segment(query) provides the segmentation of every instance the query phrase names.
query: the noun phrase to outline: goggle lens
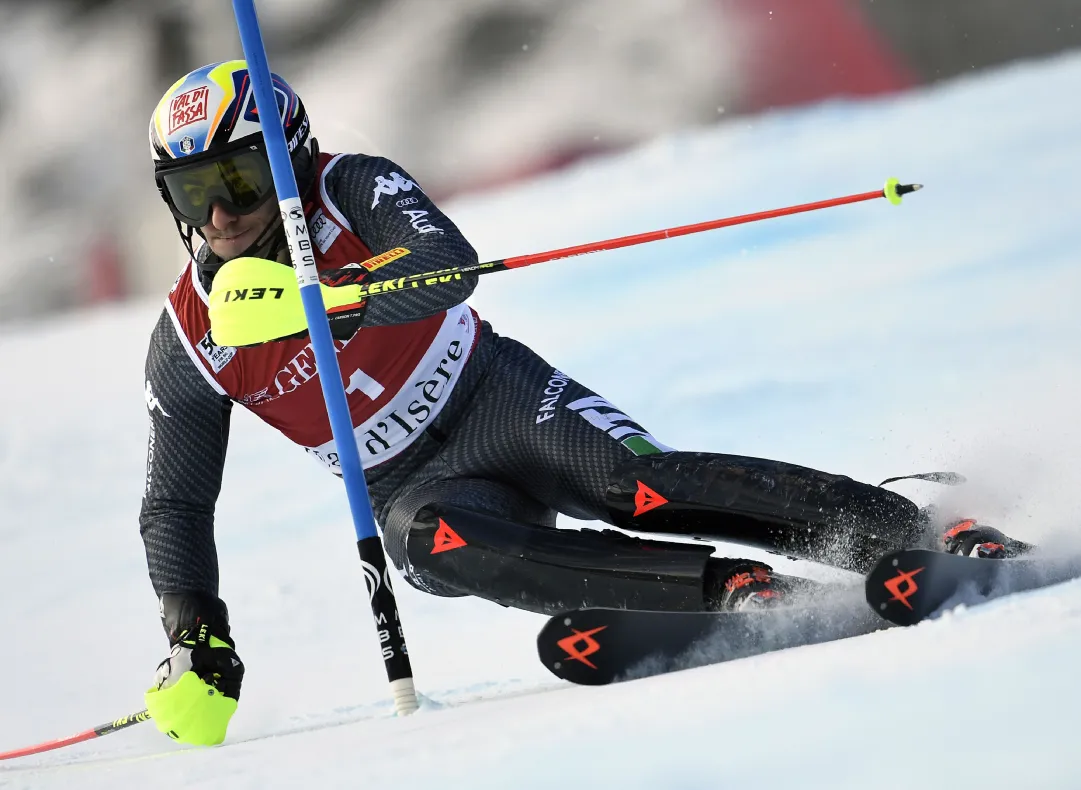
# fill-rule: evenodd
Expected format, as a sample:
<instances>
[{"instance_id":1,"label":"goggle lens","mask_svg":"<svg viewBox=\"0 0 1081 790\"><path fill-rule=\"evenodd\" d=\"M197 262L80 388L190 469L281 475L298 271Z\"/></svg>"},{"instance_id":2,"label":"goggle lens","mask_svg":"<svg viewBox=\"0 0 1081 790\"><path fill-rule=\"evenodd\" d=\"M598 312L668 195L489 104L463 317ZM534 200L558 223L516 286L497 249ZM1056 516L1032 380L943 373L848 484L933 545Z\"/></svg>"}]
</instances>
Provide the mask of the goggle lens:
<instances>
[{"instance_id":1,"label":"goggle lens","mask_svg":"<svg viewBox=\"0 0 1081 790\"><path fill-rule=\"evenodd\" d=\"M274 188L268 161L261 150L247 149L222 158L162 172L159 177L165 187L167 199L174 214L183 221L195 227L202 227L209 222L212 204L219 201L227 211L240 215L249 213L257 208Z\"/></svg>"}]
</instances>

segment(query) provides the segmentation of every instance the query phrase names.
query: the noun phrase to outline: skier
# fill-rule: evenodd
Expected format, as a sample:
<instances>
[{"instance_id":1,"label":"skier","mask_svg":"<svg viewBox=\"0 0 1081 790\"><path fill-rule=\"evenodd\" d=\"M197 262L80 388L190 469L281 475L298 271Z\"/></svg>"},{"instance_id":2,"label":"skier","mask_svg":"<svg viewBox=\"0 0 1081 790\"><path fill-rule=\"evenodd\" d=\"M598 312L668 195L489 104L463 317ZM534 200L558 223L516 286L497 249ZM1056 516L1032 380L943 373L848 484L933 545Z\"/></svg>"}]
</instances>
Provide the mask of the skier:
<instances>
[{"instance_id":1,"label":"skier","mask_svg":"<svg viewBox=\"0 0 1081 790\"><path fill-rule=\"evenodd\" d=\"M583 605L682 610L720 610L774 604L799 586L759 561L714 556L709 545L641 540L613 530L555 530L557 512L640 532L675 534L741 542L862 572L883 552L936 539L916 505L898 494L841 476L765 459L671 450L609 402L510 338L499 336L464 303L477 283L474 275L436 286L380 296L333 316L332 328L373 509L390 558L411 585L438 596L474 595L508 606L546 613ZM149 344L144 392L150 420L147 472L140 521L150 575L171 647L146 698L158 728L188 743L219 743L237 703L244 669L230 634L227 608L219 598L213 512L222 481L231 406L238 402L337 473L337 458L306 334L241 349L215 345L206 305L221 264L244 255L290 263L249 76L242 60L198 68L177 81L160 100L149 123L156 182L192 258L172 288ZM320 153L302 101L276 74L273 83L322 281L330 285L389 279L478 262L474 249L403 168L383 157ZM950 535L949 549L997 556L1019 546L996 532L967 521Z\"/></svg>"}]
</instances>

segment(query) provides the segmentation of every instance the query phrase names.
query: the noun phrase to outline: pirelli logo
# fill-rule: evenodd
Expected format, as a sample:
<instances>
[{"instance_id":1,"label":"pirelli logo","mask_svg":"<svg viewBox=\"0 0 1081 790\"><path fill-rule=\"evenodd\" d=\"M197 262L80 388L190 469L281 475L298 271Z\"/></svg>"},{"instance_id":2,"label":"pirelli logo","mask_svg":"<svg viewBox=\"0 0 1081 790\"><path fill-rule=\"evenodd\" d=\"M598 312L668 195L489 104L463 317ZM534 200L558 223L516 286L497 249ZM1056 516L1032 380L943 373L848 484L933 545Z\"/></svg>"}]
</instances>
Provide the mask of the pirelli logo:
<instances>
[{"instance_id":1,"label":"pirelli logo","mask_svg":"<svg viewBox=\"0 0 1081 790\"><path fill-rule=\"evenodd\" d=\"M410 254L410 250L402 247L398 247L380 254L360 263L360 266L370 272L374 271L391 262Z\"/></svg>"}]
</instances>

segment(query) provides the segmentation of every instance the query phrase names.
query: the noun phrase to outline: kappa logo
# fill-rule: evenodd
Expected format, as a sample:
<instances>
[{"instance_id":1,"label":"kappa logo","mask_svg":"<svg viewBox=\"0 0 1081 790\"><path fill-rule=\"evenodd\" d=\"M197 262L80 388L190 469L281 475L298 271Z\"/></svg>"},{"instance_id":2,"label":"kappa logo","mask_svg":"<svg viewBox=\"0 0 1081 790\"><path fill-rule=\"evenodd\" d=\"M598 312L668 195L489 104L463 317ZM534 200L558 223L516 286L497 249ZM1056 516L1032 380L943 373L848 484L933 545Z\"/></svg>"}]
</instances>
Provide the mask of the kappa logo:
<instances>
[{"instance_id":1,"label":"kappa logo","mask_svg":"<svg viewBox=\"0 0 1081 790\"><path fill-rule=\"evenodd\" d=\"M164 417L169 418L170 416L162 406L158 398L152 393L152 386L149 380L146 380L145 387L144 396L148 410L151 413L156 409L160 411Z\"/></svg>"},{"instance_id":2,"label":"kappa logo","mask_svg":"<svg viewBox=\"0 0 1081 790\"><path fill-rule=\"evenodd\" d=\"M406 192L410 191L417 185L412 181L407 179L400 174L392 171L389 175L389 179L382 176L376 176L376 185L373 191L373 202L371 208L374 209L379 205L381 195L393 196L399 193L399 191Z\"/></svg>"},{"instance_id":3,"label":"kappa logo","mask_svg":"<svg viewBox=\"0 0 1081 790\"><path fill-rule=\"evenodd\" d=\"M601 646L593 636L605 630L608 626L601 626L584 632L573 629L571 635L557 641L557 645L567 654L567 660L576 660L595 670L598 668L588 658L600 650Z\"/></svg>"},{"instance_id":4,"label":"kappa logo","mask_svg":"<svg viewBox=\"0 0 1081 790\"><path fill-rule=\"evenodd\" d=\"M633 515L636 517L669 503L667 499L650 488L640 481L636 481L638 486L634 500L636 508Z\"/></svg>"},{"instance_id":5,"label":"kappa logo","mask_svg":"<svg viewBox=\"0 0 1081 790\"><path fill-rule=\"evenodd\" d=\"M464 547L468 545L441 517L438 522L439 526L434 537L434 546L430 554L436 554Z\"/></svg>"},{"instance_id":6,"label":"kappa logo","mask_svg":"<svg viewBox=\"0 0 1081 790\"><path fill-rule=\"evenodd\" d=\"M909 572L899 569L896 576L884 582L884 586L894 597L890 600L900 603L910 610L914 609L909 601L910 597L918 591L919 587L913 578L926 568L921 567L913 571Z\"/></svg>"}]
</instances>

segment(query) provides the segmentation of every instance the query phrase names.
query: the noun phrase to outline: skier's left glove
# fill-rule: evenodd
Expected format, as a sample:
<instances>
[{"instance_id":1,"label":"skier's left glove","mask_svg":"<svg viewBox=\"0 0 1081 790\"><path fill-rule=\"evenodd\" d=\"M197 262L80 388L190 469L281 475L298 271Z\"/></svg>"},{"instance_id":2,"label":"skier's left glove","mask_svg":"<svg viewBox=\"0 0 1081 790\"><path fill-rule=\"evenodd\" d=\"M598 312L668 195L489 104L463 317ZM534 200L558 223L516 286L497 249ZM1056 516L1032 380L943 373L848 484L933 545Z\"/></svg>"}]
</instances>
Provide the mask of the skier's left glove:
<instances>
[{"instance_id":1,"label":"skier's left glove","mask_svg":"<svg viewBox=\"0 0 1081 790\"><path fill-rule=\"evenodd\" d=\"M159 664L153 686L145 693L145 704L158 729L179 742L196 745L216 745L224 740L229 722L237 707L244 669L230 637L226 609L220 600L182 594L164 594L162 598L163 617L172 645L170 655Z\"/></svg>"}]
</instances>

